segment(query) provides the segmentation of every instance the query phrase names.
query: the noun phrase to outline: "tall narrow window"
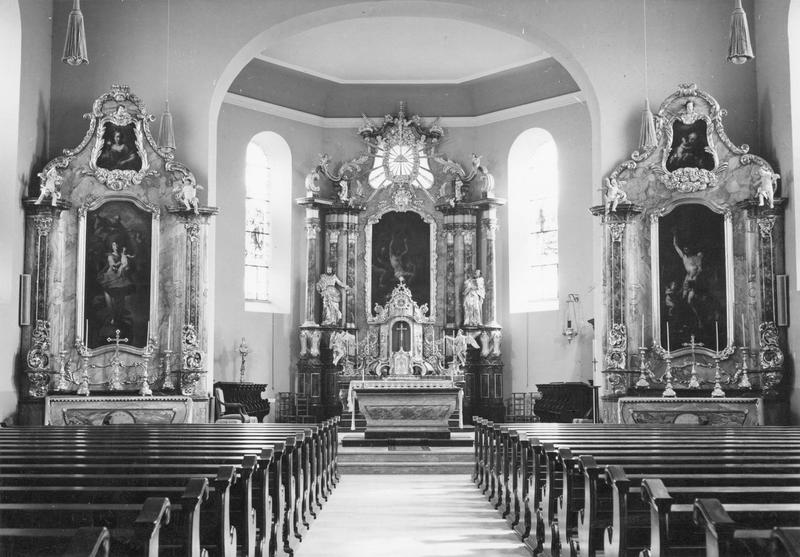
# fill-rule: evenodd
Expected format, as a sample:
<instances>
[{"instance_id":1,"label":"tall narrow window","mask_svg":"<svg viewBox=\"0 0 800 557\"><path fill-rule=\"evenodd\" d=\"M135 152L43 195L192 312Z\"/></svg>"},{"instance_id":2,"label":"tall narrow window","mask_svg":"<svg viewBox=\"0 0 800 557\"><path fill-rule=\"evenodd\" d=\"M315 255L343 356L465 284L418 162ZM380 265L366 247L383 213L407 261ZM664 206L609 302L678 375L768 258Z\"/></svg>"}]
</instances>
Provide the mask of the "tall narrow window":
<instances>
[{"instance_id":1,"label":"tall narrow window","mask_svg":"<svg viewBox=\"0 0 800 557\"><path fill-rule=\"evenodd\" d=\"M245 237L245 300L268 301L270 297L270 271L272 256L272 242L270 226L271 216L270 200L272 187L272 174L266 153L255 141L251 141L247 146L245 178L246 194L245 208L246 214Z\"/></svg>"},{"instance_id":2,"label":"tall narrow window","mask_svg":"<svg viewBox=\"0 0 800 557\"><path fill-rule=\"evenodd\" d=\"M558 310L558 196L559 186L557 148L552 136L544 129L534 128L524 131L514 142L509 153L509 178L510 290L511 312Z\"/></svg>"}]
</instances>

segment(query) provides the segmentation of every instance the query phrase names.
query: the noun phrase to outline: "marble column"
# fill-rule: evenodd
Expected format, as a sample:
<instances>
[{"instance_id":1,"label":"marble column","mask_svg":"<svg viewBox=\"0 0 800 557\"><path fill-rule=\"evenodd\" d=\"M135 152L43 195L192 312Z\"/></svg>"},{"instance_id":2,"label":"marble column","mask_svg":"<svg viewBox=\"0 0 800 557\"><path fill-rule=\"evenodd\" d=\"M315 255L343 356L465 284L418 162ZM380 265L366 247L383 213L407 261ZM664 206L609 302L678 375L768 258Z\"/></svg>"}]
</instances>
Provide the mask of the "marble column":
<instances>
[{"instance_id":1,"label":"marble column","mask_svg":"<svg viewBox=\"0 0 800 557\"><path fill-rule=\"evenodd\" d=\"M318 273L317 264L318 237L321 229L318 209L311 207L306 207L307 256L306 283L305 314L305 320L301 327L314 327L318 326L315 320L315 304L316 300L315 291L315 285Z\"/></svg>"},{"instance_id":2,"label":"marble column","mask_svg":"<svg viewBox=\"0 0 800 557\"><path fill-rule=\"evenodd\" d=\"M328 248L327 253L327 262L326 267L330 267L333 273L339 276L339 259L338 255L339 249L339 238L341 231L341 223L336 223L328 224L326 227Z\"/></svg>"},{"instance_id":3,"label":"marble column","mask_svg":"<svg viewBox=\"0 0 800 557\"><path fill-rule=\"evenodd\" d=\"M348 223L346 224L347 246L347 260L346 283L350 288L345 292L346 305L345 322L347 327L354 328L356 320L355 315L356 304L355 295L358 288L356 281L357 251L357 240L358 236L357 215L348 215Z\"/></svg>"},{"instance_id":4,"label":"marble column","mask_svg":"<svg viewBox=\"0 0 800 557\"><path fill-rule=\"evenodd\" d=\"M452 224L445 224L443 233L446 245L446 269L445 292L445 319L446 327L451 328L456 327L456 306L455 263L455 232Z\"/></svg>"},{"instance_id":5,"label":"marble column","mask_svg":"<svg viewBox=\"0 0 800 557\"><path fill-rule=\"evenodd\" d=\"M486 295L484 306L484 313L486 320L486 326L491 327L501 327L496 319L497 298L496 293L496 232L498 228L498 223L496 215L496 209L493 207L484 211L482 221L485 237L485 261L486 268L484 273L485 277Z\"/></svg>"}]
</instances>

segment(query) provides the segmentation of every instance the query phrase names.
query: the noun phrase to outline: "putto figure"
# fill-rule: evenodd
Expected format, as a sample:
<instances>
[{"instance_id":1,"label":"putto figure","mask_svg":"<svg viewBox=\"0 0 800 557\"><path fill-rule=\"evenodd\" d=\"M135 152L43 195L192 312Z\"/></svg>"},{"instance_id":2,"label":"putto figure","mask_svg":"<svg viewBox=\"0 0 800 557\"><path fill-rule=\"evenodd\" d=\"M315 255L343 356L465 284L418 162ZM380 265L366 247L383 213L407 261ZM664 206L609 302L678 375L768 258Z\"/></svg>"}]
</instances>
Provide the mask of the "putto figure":
<instances>
[{"instance_id":1,"label":"putto figure","mask_svg":"<svg viewBox=\"0 0 800 557\"><path fill-rule=\"evenodd\" d=\"M50 196L51 205L56 206L58 201L61 197L61 194L58 188L62 183L63 179L57 172L55 167L51 167L46 173L39 173L38 176L41 181L41 186L40 193L35 203L36 205L40 205L46 197Z\"/></svg>"},{"instance_id":2,"label":"putto figure","mask_svg":"<svg viewBox=\"0 0 800 557\"><path fill-rule=\"evenodd\" d=\"M463 330L459 329L457 335L452 339L454 360L458 365L459 367L463 367L466 363L466 356L468 347L479 348L478 344L472 336L464 334Z\"/></svg>"},{"instance_id":3,"label":"putto figure","mask_svg":"<svg viewBox=\"0 0 800 557\"><path fill-rule=\"evenodd\" d=\"M627 195L621 188L625 185L625 181L619 181L615 178L605 178L605 212L615 212L619 203L629 203Z\"/></svg>"},{"instance_id":4,"label":"putto figure","mask_svg":"<svg viewBox=\"0 0 800 557\"><path fill-rule=\"evenodd\" d=\"M465 326L478 326L482 325L482 305L485 298L485 284L480 269L476 269L471 277L467 276L464 281L463 289L464 323Z\"/></svg>"},{"instance_id":5,"label":"putto figure","mask_svg":"<svg viewBox=\"0 0 800 557\"><path fill-rule=\"evenodd\" d=\"M481 190L484 198L490 198L494 197L495 184L495 180L493 175L489 172L488 168L484 166L480 166L479 169L482 175L482 179Z\"/></svg>"},{"instance_id":6,"label":"putto figure","mask_svg":"<svg viewBox=\"0 0 800 557\"><path fill-rule=\"evenodd\" d=\"M185 178L173 185L173 191L175 195L175 199L184 206L185 210L192 211L197 215L199 212L199 199L197 195L197 189L203 189L192 180Z\"/></svg>"},{"instance_id":7,"label":"putto figure","mask_svg":"<svg viewBox=\"0 0 800 557\"><path fill-rule=\"evenodd\" d=\"M781 176L764 167L759 167L758 171L759 177L759 183L756 194L760 207L768 204L770 208L774 208L774 193L777 185L777 181Z\"/></svg>"},{"instance_id":8,"label":"putto figure","mask_svg":"<svg viewBox=\"0 0 800 557\"><path fill-rule=\"evenodd\" d=\"M325 273L321 275L317 283L316 287L322 298L323 314L322 325L337 325L341 322L342 316L342 312L340 308L341 300L341 295L339 291L339 287L349 291L349 287L340 281L337 276L333 273L332 268L328 266Z\"/></svg>"}]
</instances>

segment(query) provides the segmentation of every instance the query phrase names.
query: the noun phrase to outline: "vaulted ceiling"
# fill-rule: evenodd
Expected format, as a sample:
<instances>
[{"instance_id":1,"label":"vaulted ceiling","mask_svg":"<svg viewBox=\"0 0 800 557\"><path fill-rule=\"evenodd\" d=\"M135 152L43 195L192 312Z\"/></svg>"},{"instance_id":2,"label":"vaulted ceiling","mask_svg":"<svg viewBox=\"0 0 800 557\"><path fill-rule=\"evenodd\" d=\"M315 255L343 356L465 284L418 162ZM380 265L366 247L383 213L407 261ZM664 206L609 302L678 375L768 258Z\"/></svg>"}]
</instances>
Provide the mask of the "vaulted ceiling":
<instances>
[{"instance_id":1,"label":"vaulted ceiling","mask_svg":"<svg viewBox=\"0 0 800 557\"><path fill-rule=\"evenodd\" d=\"M229 92L321 117L357 117L362 113L379 116L395 109L399 101L406 101L411 112L439 116L478 116L576 92L580 89L567 71L545 51L524 37L460 20L425 17L374 17L339 21L305 30L273 43L243 69L230 87Z\"/></svg>"}]
</instances>

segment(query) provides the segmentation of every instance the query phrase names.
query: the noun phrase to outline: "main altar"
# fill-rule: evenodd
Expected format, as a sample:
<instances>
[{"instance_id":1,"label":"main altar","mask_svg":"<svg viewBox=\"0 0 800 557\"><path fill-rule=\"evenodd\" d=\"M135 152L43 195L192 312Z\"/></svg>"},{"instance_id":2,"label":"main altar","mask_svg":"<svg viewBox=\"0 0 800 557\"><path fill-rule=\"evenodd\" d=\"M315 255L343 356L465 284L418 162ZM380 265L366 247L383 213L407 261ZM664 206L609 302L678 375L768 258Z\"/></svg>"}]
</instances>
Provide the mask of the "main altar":
<instances>
[{"instance_id":1,"label":"main altar","mask_svg":"<svg viewBox=\"0 0 800 557\"><path fill-rule=\"evenodd\" d=\"M300 346L295 384L297 412L318 420L350 411L365 416L368 432L380 437L427 431L428 436L445 435L448 420L458 413L465 421L476 415L499 419L503 412L502 329L496 318L495 234L498 226L496 208L506 202L494 196L494 178L480 156L473 153L464 166L436 150L445 132L437 120L427 125L420 116L407 116L403 107L377 122L365 117L358 131L366 150L337 165L324 153L306 177L306 196L296 201L306 209L306 264L304 317L299 329Z\"/></svg>"}]
</instances>

